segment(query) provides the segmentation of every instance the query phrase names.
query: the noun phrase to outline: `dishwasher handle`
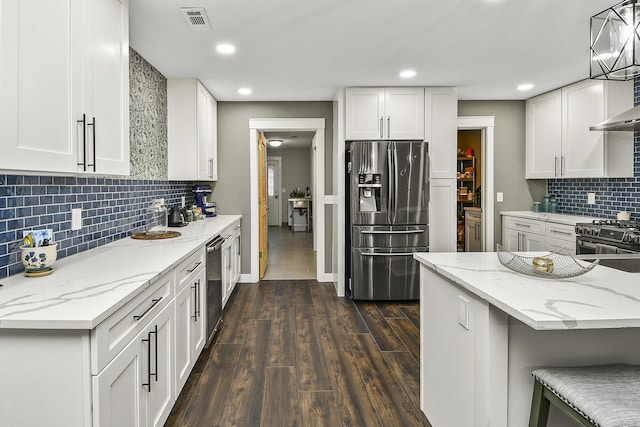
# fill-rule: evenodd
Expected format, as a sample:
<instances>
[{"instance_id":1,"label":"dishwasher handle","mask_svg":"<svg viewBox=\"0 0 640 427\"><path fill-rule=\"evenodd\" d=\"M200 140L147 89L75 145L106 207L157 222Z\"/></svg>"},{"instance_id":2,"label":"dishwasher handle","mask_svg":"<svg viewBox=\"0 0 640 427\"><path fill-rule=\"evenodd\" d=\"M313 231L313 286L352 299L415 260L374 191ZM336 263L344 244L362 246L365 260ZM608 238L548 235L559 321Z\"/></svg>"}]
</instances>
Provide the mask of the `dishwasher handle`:
<instances>
[{"instance_id":1,"label":"dishwasher handle","mask_svg":"<svg viewBox=\"0 0 640 427\"><path fill-rule=\"evenodd\" d=\"M206 247L206 251L207 253L211 253L216 251L219 250L222 245L225 241L226 239L218 234L213 240L208 243Z\"/></svg>"}]
</instances>

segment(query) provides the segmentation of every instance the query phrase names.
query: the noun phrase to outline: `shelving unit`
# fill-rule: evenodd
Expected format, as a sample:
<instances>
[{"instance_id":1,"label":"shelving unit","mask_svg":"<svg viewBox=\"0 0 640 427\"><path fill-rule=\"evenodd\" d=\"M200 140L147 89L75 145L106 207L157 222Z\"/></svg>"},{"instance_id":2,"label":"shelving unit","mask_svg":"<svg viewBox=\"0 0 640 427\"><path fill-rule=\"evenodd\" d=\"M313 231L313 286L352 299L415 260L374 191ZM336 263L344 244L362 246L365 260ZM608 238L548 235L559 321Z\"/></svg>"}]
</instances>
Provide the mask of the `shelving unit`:
<instances>
[{"instance_id":1,"label":"shelving unit","mask_svg":"<svg viewBox=\"0 0 640 427\"><path fill-rule=\"evenodd\" d=\"M475 202L474 192L476 188L476 165L475 156L457 156L457 170L458 174L457 183L457 251L461 252L465 250L465 215L464 206L474 206ZM461 177L462 173L466 177ZM466 170L471 173L465 173Z\"/></svg>"}]
</instances>

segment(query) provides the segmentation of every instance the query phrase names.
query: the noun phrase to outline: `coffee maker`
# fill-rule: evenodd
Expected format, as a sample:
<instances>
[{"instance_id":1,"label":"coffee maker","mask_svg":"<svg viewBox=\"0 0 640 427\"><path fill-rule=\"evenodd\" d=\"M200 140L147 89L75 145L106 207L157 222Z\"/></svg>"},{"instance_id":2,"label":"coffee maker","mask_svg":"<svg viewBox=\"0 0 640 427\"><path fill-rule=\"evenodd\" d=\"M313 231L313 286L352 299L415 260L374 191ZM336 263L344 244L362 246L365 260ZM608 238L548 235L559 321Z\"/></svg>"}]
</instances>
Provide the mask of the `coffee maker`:
<instances>
[{"instance_id":1,"label":"coffee maker","mask_svg":"<svg viewBox=\"0 0 640 427\"><path fill-rule=\"evenodd\" d=\"M192 192L194 195L197 206L201 208L203 215L206 215L208 217L216 217L216 203L207 201L207 197L212 193L212 186L205 184L193 185Z\"/></svg>"}]
</instances>

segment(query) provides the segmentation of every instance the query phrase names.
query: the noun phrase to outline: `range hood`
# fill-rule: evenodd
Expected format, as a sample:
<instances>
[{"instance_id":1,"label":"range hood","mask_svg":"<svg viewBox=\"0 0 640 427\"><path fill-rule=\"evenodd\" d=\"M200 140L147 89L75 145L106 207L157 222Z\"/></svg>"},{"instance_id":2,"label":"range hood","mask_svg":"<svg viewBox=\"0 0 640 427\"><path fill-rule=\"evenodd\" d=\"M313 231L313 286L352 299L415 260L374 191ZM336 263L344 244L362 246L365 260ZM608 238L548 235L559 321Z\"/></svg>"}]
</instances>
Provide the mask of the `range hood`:
<instances>
[{"instance_id":1,"label":"range hood","mask_svg":"<svg viewBox=\"0 0 640 427\"><path fill-rule=\"evenodd\" d=\"M590 131L640 131L640 105L617 115L605 121L590 127Z\"/></svg>"}]
</instances>

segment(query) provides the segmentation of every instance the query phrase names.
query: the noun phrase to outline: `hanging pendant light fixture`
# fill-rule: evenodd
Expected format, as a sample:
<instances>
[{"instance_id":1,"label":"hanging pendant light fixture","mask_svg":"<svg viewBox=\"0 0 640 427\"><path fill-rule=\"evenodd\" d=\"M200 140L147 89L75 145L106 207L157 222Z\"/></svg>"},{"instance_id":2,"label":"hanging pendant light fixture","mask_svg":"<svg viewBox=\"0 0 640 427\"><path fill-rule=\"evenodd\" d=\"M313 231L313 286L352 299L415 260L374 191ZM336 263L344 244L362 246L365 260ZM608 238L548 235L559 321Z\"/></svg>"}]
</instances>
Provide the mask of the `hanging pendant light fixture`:
<instances>
[{"instance_id":1,"label":"hanging pendant light fixture","mask_svg":"<svg viewBox=\"0 0 640 427\"><path fill-rule=\"evenodd\" d=\"M640 18L640 5L637 0L626 0L591 17L590 24L591 34L590 57L590 79L629 80L640 73L640 36L639 32Z\"/></svg>"}]
</instances>

